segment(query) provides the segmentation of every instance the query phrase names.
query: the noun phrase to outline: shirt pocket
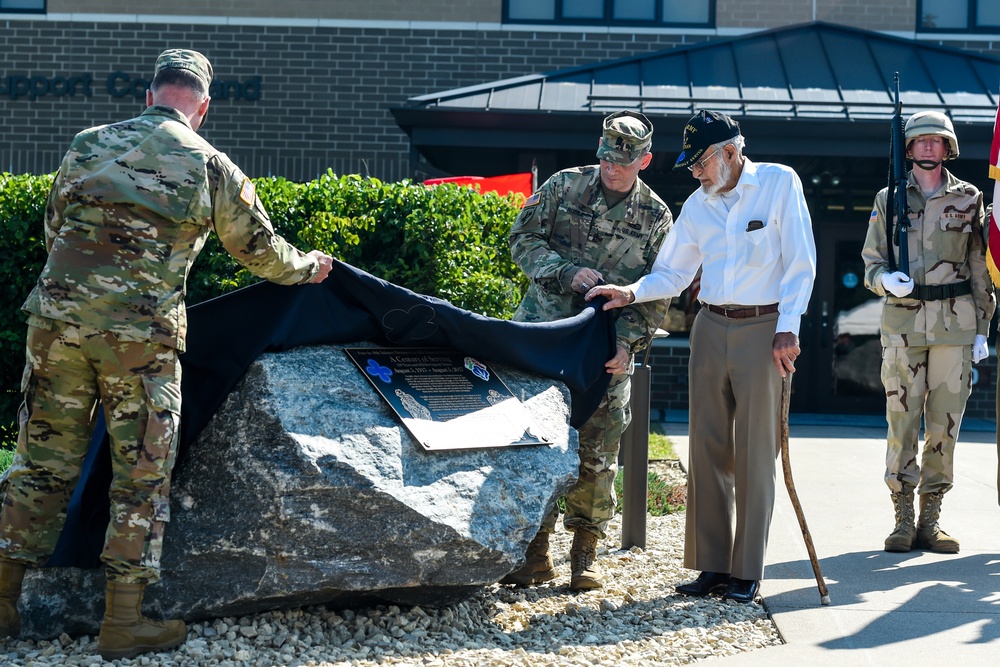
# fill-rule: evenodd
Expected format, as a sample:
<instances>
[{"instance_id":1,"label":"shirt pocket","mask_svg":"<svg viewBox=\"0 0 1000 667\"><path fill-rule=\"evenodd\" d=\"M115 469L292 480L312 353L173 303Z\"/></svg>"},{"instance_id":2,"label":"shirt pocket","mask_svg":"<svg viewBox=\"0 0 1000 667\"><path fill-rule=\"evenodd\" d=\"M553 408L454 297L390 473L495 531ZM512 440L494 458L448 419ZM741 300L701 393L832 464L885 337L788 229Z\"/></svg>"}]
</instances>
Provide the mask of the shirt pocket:
<instances>
[{"instance_id":1,"label":"shirt pocket","mask_svg":"<svg viewBox=\"0 0 1000 667\"><path fill-rule=\"evenodd\" d=\"M763 228L743 232L744 238L744 266L751 268L763 268L772 264L777 260L780 248L780 240L775 221L769 221Z\"/></svg>"},{"instance_id":2,"label":"shirt pocket","mask_svg":"<svg viewBox=\"0 0 1000 667\"><path fill-rule=\"evenodd\" d=\"M955 272L960 273L959 267L967 261L968 250L972 228L972 219L970 215L958 213L944 215L940 218L938 227L939 243L939 255L942 260L956 265Z\"/></svg>"}]
</instances>

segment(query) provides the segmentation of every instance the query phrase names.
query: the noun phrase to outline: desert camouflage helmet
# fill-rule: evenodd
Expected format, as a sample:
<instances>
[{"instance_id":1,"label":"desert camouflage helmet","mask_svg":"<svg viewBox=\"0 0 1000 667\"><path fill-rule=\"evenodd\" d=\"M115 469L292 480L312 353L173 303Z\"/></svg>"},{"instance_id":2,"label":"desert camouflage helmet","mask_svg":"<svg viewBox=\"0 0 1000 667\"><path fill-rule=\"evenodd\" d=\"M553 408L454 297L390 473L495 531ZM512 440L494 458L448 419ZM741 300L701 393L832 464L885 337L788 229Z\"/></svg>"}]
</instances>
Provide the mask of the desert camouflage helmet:
<instances>
[{"instance_id":1,"label":"desert camouflage helmet","mask_svg":"<svg viewBox=\"0 0 1000 667\"><path fill-rule=\"evenodd\" d=\"M909 147L912 140L919 136L926 135L934 135L941 136L947 139L950 145L949 155L945 159L956 159L959 155L959 146L951 119L943 113L936 111L922 111L914 114L907 120L904 131L906 146Z\"/></svg>"}]
</instances>

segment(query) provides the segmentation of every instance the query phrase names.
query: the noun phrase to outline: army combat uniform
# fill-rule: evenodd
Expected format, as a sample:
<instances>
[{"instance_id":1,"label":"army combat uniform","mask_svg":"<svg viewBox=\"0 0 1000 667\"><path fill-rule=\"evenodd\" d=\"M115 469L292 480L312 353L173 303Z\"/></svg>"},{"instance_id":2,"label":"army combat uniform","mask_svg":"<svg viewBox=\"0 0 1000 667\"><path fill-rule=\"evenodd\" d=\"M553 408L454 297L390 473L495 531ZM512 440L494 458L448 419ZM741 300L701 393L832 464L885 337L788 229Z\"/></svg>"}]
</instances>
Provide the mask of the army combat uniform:
<instances>
[{"instance_id":1,"label":"army combat uniform","mask_svg":"<svg viewBox=\"0 0 1000 667\"><path fill-rule=\"evenodd\" d=\"M184 351L187 322L184 302L187 276L209 233L215 231L227 251L254 274L282 284L306 283L319 271L317 260L300 252L275 233L251 182L229 159L196 134L184 114L167 106L150 106L137 118L80 132L73 141L59 169L47 203L45 241L50 256L23 308L29 317L26 363L22 383L25 401L20 410L18 449L9 475L0 528L0 556L33 565L43 564L55 547L90 439L98 406L103 405L112 452L111 516L102 557L110 580L142 584L157 581L164 523L168 521L170 476L177 450L181 396L178 354Z\"/></svg>"},{"instance_id":2,"label":"army combat uniform","mask_svg":"<svg viewBox=\"0 0 1000 667\"><path fill-rule=\"evenodd\" d=\"M567 169L552 176L526 202L514 224L510 238L513 259L530 279L530 285L513 319L539 323L574 316L586 307L584 295L572 290L571 281L578 270L584 266L600 272L609 284L629 284L648 272L673 221L669 209L655 193L638 178L629 195L609 210L601 185L599 165ZM580 479L566 495L565 527L569 530L583 529L603 538L606 526L615 513L614 479L621 435L629 423L630 374L614 375L606 395L591 418L579 429ZM617 322L617 343L632 355L644 347L647 337L664 321L669 299L626 307ZM544 520L540 531L552 533L559 513L555 506Z\"/></svg>"},{"instance_id":3,"label":"army combat uniform","mask_svg":"<svg viewBox=\"0 0 1000 667\"><path fill-rule=\"evenodd\" d=\"M887 296L881 320L881 343L883 347L882 378L886 393L888 430L885 481L893 494L943 494L953 486L953 454L966 404L971 392L971 351L976 334L986 335L995 309L995 299L986 264L983 200L977 188L942 169L945 181L939 190L926 198L910 171L906 193L912 226L908 232L909 274L915 284L914 292L902 299L887 293L880 277L888 272L885 219L887 189L877 194L863 251L866 287L880 296ZM925 443L919 463L917 453L921 413L924 417Z\"/></svg>"}]
</instances>

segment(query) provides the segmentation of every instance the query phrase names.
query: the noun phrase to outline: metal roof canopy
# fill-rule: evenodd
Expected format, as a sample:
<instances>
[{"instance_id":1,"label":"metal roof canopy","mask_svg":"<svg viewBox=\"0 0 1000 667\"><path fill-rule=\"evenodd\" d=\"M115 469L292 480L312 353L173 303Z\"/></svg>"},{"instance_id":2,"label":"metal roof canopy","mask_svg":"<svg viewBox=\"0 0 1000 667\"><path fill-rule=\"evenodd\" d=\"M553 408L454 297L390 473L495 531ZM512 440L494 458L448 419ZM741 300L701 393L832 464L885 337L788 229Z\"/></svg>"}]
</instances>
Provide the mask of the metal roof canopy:
<instances>
[{"instance_id":1,"label":"metal roof canopy","mask_svg":"<svg viewBox=\"0 0 1000 667\"><path fill-rule=\"evenodd\" d=\"M543 151L596 149L598 118L623 107L639 110L653 118L660 143L659 151L676 152L686 120L700 107L723 111L738 119L755 154L885 157L894 91L893 73L900 72L900 96L905 116L922 109L940 109L951 115L961 140L962 158L988 158L1000 86L1000 59L823 22L814 22L574 68L504 80L409 98L405 106L391 109L398 125L410 136L412 148L448 169L441 160L455 149Z\"/></svg>"}]
</instances>

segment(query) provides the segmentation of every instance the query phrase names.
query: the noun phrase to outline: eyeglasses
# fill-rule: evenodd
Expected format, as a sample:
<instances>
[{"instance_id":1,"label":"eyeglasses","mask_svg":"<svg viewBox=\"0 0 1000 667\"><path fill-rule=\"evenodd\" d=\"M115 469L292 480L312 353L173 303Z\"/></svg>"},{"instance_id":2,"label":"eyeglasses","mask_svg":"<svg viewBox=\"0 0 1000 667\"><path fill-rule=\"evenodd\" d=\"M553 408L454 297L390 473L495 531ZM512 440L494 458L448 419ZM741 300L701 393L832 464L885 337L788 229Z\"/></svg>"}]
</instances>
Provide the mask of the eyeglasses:
<instances>
[{"instance_id":1,"label":"eyeglasses","mask_svg":"<svg viewBox=\"0 0 1000 667\"><path fill-rule=\"evenodd\" d=\"M718 148L709 155L688 166L687 169L692 172L693 172L696 167L701 170L705 169L706 162L719 152L722 148Z\"/></svg>"}]
</instances>

